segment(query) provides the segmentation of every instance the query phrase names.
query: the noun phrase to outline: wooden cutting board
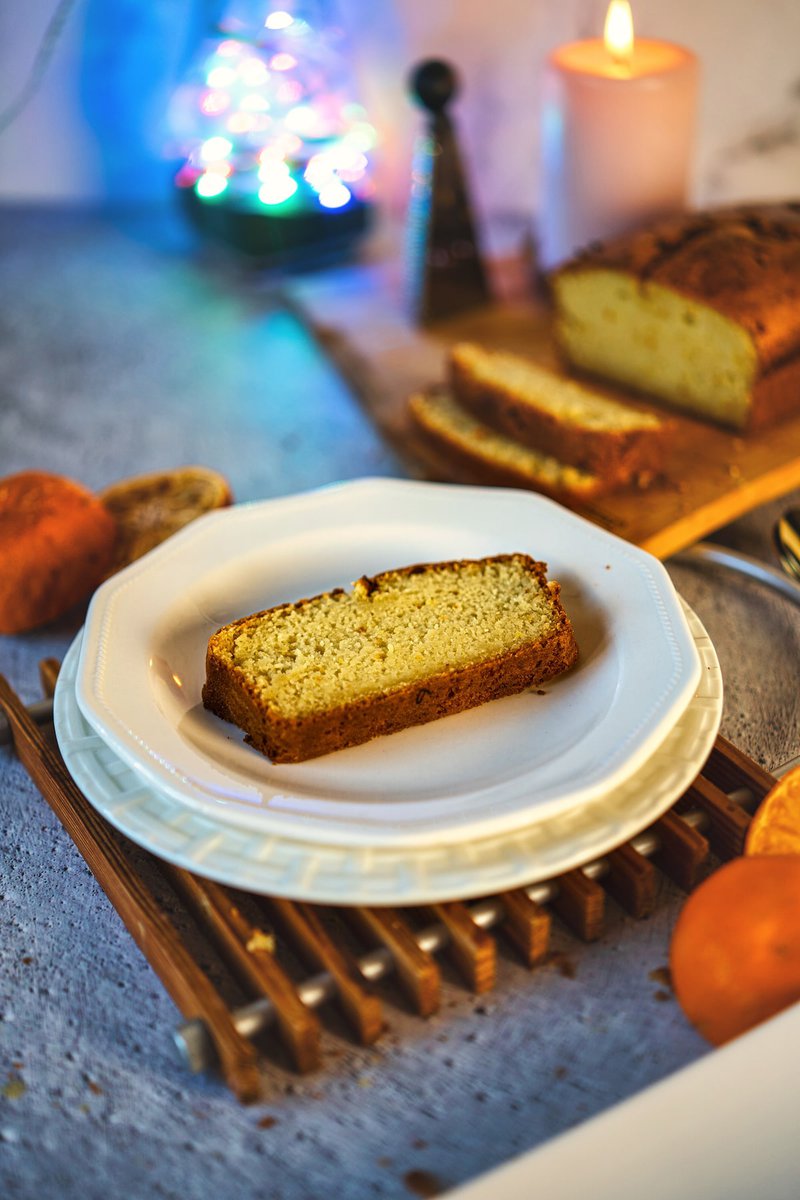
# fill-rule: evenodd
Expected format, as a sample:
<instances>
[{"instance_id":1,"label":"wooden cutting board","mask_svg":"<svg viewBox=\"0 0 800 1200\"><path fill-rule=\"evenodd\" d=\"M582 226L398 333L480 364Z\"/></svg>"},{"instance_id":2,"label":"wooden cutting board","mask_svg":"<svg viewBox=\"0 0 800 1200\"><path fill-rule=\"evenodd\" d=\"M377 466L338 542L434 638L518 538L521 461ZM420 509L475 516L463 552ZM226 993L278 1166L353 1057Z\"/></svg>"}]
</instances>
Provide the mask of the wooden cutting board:
<instances>
[{"instance_id":1,"label":"wooden cutting board","mask_svg":"<svg viewBox=\"0 0 800 1200\"><path fill-rule=\"evenodd\" d=\"M407 398L413 391L444 379L447 348L457 340L472 340L489 347L519 352L558 369L551 336L551 317L546 304L530 296L501 302L422 330L410 320L398 271L383 265L358 265L299 279L288 286L284 298L314 333L347 379L372 419L412 473L418 477L470 484L478 481L437 460L415 439L407 415ZM797 417L771 430L744 437L671 412L677 426L663 479L645 491L632 488L569 507L605 528L664 559L753 508L800 485L800 394ZM619 390L604 389L621 399L633 399Z\"/></svg>"}]
</instances>

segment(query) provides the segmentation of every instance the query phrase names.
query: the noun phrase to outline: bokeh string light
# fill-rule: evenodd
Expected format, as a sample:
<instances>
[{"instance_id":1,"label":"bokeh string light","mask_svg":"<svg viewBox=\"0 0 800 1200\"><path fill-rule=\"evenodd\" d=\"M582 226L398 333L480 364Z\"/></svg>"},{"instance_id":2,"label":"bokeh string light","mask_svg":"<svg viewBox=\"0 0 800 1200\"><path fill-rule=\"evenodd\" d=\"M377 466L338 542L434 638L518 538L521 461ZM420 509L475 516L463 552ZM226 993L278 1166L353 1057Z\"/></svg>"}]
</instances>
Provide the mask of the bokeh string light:
<instances>
[{"instance_id":1,"label":"bokeh string light","mask_svg":"<svg viewBox=\"0 0 800 1200\"><path fill-rule=\"evenodd\" d=\"M320 15L324 6L301 2L251 3L243 20L241 0L219 25L220 38L205 47L188 81L176 92L171 122L180 142L183 160L174 182L192 195L192 200L208 206L230 205L242 212L286 218L302 214L323 217L332 213L365 209L373 195L372 156L377 136L363 109L353 97L349 71L337 41L338 27L327 25Z\"/></svg>"}]
</instances>

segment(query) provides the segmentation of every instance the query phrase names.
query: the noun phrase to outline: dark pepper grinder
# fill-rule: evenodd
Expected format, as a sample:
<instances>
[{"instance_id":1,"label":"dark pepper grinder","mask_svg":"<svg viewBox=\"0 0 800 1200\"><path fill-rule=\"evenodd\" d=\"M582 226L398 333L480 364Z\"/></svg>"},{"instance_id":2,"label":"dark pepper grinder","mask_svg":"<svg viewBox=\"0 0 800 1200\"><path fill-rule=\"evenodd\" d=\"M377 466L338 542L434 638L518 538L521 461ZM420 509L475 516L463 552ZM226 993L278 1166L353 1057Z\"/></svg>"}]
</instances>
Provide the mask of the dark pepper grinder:
<instances>
[{"instance_id":1,"label":"dark pepper grinder","mask_svg":"<svg viewBox=\"0 0 800 1200\"><path fill-rule=\"evenodd\" d=\"M408 223L408 257L410 302L414 319L421 324L431 323L489 303L490 293L473 220L469 196L454 128L446 108L458 92L459 83L455 70L443 60L423 60L410 75L411 93L429 113L425 136L418 140L414 156Z\"/></svg>"}]
</instances>

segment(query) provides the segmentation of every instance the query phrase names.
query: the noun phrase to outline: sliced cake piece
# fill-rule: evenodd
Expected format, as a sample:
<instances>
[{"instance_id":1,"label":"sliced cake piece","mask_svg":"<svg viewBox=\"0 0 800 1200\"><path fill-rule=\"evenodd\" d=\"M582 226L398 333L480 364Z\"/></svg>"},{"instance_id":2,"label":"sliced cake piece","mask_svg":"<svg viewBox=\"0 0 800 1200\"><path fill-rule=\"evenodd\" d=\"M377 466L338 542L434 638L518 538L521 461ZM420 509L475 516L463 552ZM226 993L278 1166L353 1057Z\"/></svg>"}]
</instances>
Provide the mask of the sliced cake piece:
<instances>
[{"instance_id":1,"label":"sliced cake piece","mask_svg":"<svg viewBox=\"0 0 800 1200\"><path fill-rule=\"evenodd\" d=\"M547 581L544 565L521 553L481 559L417 565L358 579L349 593L341 589L248 616L217 631L208 642L203 703L209 710L245 730L246 740L276 763L298 762L522 691L560 674L575 663L578 651L571 625L559 599L560 584Z\"/></svg>"},{"instance_id":2,"label":"sliced cake piece","mask_svg":"<svg viewBox=\"0 0 800 1200\"><path fill-rule=\"evenodd\" d=\"M455 401L451 393L442 387L411 395L408 410L414 432L421 444L433 454L436 463L468 476L470 482L535 490L558 500L586 500L610 490L615 486L613 482L527 447L482 423Z\"/></svg>"},{"instance_id":3,"label":"sliced cake piece","mask_svg":"<svg viewBox=\"0 0 800 1200\"><path fill-rule=\"evenodd\" d=\"M669 422L652 414L617 401L517 355L488 350L472 343L461 343L452 348L449 362L450 382L455 399L485 425L539 452L621 485L640 477L651 477L662 468Z\"/></svg>"}]
</instances>

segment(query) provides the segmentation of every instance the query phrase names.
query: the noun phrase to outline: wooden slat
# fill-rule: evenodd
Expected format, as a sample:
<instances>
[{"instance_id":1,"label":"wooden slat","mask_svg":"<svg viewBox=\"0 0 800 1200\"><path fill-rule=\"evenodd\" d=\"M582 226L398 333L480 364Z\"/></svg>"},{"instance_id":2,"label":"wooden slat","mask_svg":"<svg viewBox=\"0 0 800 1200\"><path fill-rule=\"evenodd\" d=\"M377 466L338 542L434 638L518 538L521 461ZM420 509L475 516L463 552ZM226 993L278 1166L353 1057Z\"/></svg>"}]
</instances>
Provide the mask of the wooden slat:
<instances>
[{"instance_id":1,"label":"wooden slat","mask_svg":"<svg viewBox=\"0 0 800 1200\"><path fill-rule=\"evenodd\" d=\"M45 658L39 661L39 670L40 682L43 693L46 697L53 697L58 676L60 669L60 661L56 658Z\"/></svg>"},{"instance_id":2,"label":"wooden slat","mask_svg":"<svg viewBox=\"0 0 800 1200\"><path fill-rule=\"evenodd\" d=\"M432 905L429 910L433 917L444 925L450 936L448 951L454 963L474 992L480 994L492 989L495 983L497 960L495 939L473 921L467 907L462 903L452 902Z\"/></svg>"},{"instance_id":3,"label":"wooden slat","mask_svg":"<svg viewBox=\"0 0 800 1200\"><path fill-rule=\"evenodd\" d=\"M625 910L638 920L651 914L655 905L657 886L657 873L652 863L629 844L625 844L607 855L608 870L602 878L602 885Z\"/></svg>"},{"instance_id":4,"label":"wooden slat","mask_svg":"<svg viewBox=\"0 0 800 1200\"><path fill-rule=\"evenodd\" d=\"M688 825L672 812L668 812L650 827L650 831L655 835L659 848L652 857L652 861L680 887L685 891L689 891L696 885L699 869L709 856L709 845L706 838Z\"/></svg>"},{"instance_id":5,"label":"wooden slat","mask_svg":"<svg viewBox=\"0 0 800 1200\"><path fill-rule=\"evenodd\" d=\"M551 916L547 910L528 896L524 889L514 889L499 896L505 911L505 918L500 925L500 931L521 954L527 966L531 968L544 960L549 950L551 926Z\"/></svg>"},{"instance_id":6,"label":"wooden slat","mask_svg":"<svg viewBox=\"0 0 800 1200\"><path fill-rule=\"evenodd\" d=\"M131 861L126 840L109 827L82 796L51 743L36 726L7 682L0 676L0 709L7 713L19 758L53 809L184 1017L204 1023L228 1086L243 1102L258 1098L260 1082L255 1048L242 1036L217 989L192 956ZM606 855L602 886L579 869L552 880L553 894L547 905L583 940L592 941L602 933L605 890L637 918L651 913L656 890L656 865L686 890L692 889L711 846L723 859L741 853L750 816L724 793L750 789L753 809L776 782L775 778L720 736L702 774L674 809L650 827L658 847L650 861L627 844ZM201 912L242 979L270 1000L271 1013L301 1070L319 1065L319 1021L311 1008L318 1000L304 1004L297 991L226 889L170 867L172 875L184 877L182 891L193 896L191 906ZM324 995L329 997L331 980L345 1013L363 1044L374 1042L384 1027L379 998L369 993L354 957L334 942L322 924L317 906L261 897L303 960L328 975ZM440 1002L440 974L433 955L423 952L403 914L390 909L359 908L336 910L391 955L399 979L421 1016L436 1012ZM488 991L495 982L496 952L495 939L476 923L463 903L431 905L430 912L448 930L450 951L475 992ZM551 915L520 888L498 897L506 913L497 930L517 947L530 967L548 957ZM52 695L60 664L53 658L39 664L43 690ZM704 812L707 838L677 815L688 808Z\"/></svg>"},{"instance_id":7,"label":"wooden slat","mask_svg":"<svg viewBox=\"0 0 800 1200\"><path fill-rule=\"evenodd\" d=\"M776 782L776 778L746 755L721 735L716 738L714 747L702 773L708 780L715 784L724 792L732 792L743 787L749 787L754 796L753 808L759 803Z\"/></svg>"},{"instance_id":8,"label":"wooden slat","mask_svg":"<svg viewBox=\"0 0 800 1200\"><path fill-rule=\"evenodd\" d=\"M556 891L550 905L557 914L577 936L586 941L596 940L602 934L605 909L605 896L602 888L578 868L558 877Z\"/></svg>"},{"instance_id":9,"label":"wooden slat","mask_svg":"<svg viewBox=\"0 0 800 1200\"><path fill-rule=\"evenodd\" d=\"M363 936L384 945L392 955L399 978L407 994L411 999L420 1015L429 1016L438 1010L440 1002L441 984L438 965L432 956L420 949L410 928L394 910L389 908L352 907L343 911Z\"/></svg>"},{"instance_id":10,"label":"wooden slat","mask_svg":"<svg viewBox=\"0 0 800 1200\"><path fill-rule=\"evenodd\" d=\"M706 816L706 827L704 831L716 855L725 860L743 854L747 831L752 817L740 804L728 798L727 794L701 775L686 792L677 809L679 813L688 809L700 809Z\"/></svg>"},{"instance_id":11,"label":"wooden slat","mask_svg":"<svg viewBox=\"0 0 800 1200\"><path fill-rule=\"evenodd\" d=\"M320 1063L320 1025L316 1014L301 1001L293 984L264 943L265 934L245 919L227 891L212 881L199 878L180 868L164 863L168 874L197 917L213 936L224 956L244 984L260 995L267 996L274 1006L278 1028L297 1068L303 1072L315 1069Z\"/></svg>"},{"instance_id":12,"label":"wooden slat","mask_svg":"<svg viewBox=\"0 0 800 1200\"><path fill-rule=\"evenodd\" d=\"M281 928L306 963L314 969L328 972L335 981L338 1002L361 1043L367 1045L375 1043L385 1027L380 999L366 990L355 960L329 936L314 906L277 898L266 898L265 902Z\"/></svg>"},{"instance_id":13,"label":"wooden slat","mask_svg":"<svg viewBox=\"0 0 800 1200\"><path fill-rule=\"evenodd\" d=\"M219 993L186 949L172 925L130 863L123 848L124 842L91 807L75 784L58 755L43 736L6 680L0 675L0 704L12 727L16 751L24 767L65 828L134 939L185 1018L202 1020L210 1032L226 1082L241 1101L256 1101L260 1091L260 1080L254 1048L238 1033Z\"/></svg>"}]
</instances>

